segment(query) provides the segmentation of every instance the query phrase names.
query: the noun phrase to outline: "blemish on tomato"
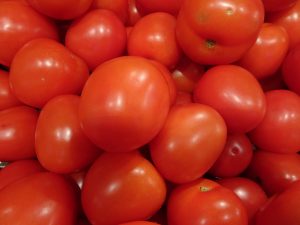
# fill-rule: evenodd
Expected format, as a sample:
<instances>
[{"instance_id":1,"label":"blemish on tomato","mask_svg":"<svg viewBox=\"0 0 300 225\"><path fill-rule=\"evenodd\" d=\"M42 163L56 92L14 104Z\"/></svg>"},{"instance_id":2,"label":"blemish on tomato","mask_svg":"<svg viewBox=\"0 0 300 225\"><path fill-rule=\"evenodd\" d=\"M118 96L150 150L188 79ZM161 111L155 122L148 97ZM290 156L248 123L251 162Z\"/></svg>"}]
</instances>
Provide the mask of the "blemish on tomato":
<instances>
[{"instance_id":1,"label":"blemish on tomato","mask_svg":"<svg viewBox=\"0 0 300 225\"><path fill-rule=\"evenodd\" d=\"M208 38L205 42L206 47L209 49L214 49L216 45L216 41L209 39Z\"/></svg>"},{"instance_id":2,"label":"blemish on tomato","mask_svg":"<svg viewBox=\"0 0 300 225\"><path fill-rule=\"evenodd\" d=\"M228 7L225 12L228 16L229 16L233 15L234 11L231 7Z\"/></svg>"},{"instance_id":3,"label":"blemish on tomato","mask_svg":"<svg viewBox=\"0 0 300 225\"><path fill-rule=\"evenodd\" d=\"M207 187L201 186L200 189L201 192L208 192L210 189Z\"/></svg>"}]
</instances>

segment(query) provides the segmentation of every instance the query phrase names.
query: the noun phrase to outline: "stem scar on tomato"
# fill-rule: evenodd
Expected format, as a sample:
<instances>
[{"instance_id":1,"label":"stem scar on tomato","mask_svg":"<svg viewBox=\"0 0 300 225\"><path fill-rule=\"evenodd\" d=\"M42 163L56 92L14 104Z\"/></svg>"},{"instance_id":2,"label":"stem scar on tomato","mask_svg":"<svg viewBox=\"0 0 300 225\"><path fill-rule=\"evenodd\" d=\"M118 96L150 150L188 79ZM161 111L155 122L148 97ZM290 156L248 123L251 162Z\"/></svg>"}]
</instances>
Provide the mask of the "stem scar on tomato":
<instances>
[{"instance_id":1,"label":"stem scar on tomato","mask_svg":"<svg viewBox=\"0 0 300 225\"><path fill-rule=\"evenodd\" d=\"M231 7L227 7L229 8L226 8L225 13L229 16L233 15L234 11Z\"/></svg>"},{"instance_id":2,"label":"stem scar on tomato","mask_svg":"<svg viewBox=\"0 0 300 225\"><path fill-rule=\"evenodd\" d=\"M206 41L205 39L205 44L208 49L214 49L216 45L216 41L215 41L211 39L207 39Z\"/></svg>"},{"instance_id":3,"label":"stem scar on tomato","mask_svg":"<svg viewBox=\"0 0 300 225\"><path fill-rule=\"evenodd\" d=\"M202 186L200 188L201 193L202 192L207 192L211 189L210 188Z\"/></svg>"}]
</instances>

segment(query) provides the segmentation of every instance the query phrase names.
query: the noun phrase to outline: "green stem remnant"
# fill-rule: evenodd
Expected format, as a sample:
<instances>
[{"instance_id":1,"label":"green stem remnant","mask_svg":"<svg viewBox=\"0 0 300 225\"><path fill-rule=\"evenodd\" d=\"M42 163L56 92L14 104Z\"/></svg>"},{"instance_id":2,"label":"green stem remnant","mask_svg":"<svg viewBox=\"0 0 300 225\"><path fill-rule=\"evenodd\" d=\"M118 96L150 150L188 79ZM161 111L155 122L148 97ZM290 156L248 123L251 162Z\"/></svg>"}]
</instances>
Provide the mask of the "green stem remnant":
<instances>
[{"instance_id":1,"label":"green stem remnant","mask_svg":"<svg viewBox=\"0 0 300 225\"><path fill-rule=\"evenodd\" d=\"M215 48L216 44L216 41L209 39L208 38L205 42L205 46L206 45L208 49L211 49Z\"/></svg>"},{"instance_id":2,"label":"green stem remnant","mask_svg":"<svg viewBox=\"0 0 300 225\"><path fill-rule=\"evenodd\" d=\"M201 192L206 192L210 190L208 187L205 187L201 186L200 189Z\"/></svg>"}]
</instances>

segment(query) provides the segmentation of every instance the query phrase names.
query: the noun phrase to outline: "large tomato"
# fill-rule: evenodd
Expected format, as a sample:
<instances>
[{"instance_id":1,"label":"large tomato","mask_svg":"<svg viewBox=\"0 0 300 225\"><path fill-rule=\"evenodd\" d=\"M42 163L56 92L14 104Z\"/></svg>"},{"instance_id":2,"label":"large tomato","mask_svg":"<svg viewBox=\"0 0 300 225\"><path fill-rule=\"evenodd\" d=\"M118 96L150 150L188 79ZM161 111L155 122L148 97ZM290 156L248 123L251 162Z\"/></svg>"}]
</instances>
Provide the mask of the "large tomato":
<instances>
[{"instance_id":1,"label":"large tomato","mask_svg":"<svg viewBox=\"0 0 300 225\"><path fill-rule=\"evenodd\" d=\"M80 102L79 111L80 118L84 132L96 145L104 150L114 152L122 152L136 149L148 143L159 131L162 127L168 113L170 104L170 94L168 85L161 71L148 60L140 57L128 56L124 56L107 62L99 66L92 74L84 87Z\"/></svg>"},{"instance_id":2,"label":"large tomato","mask_svg":"<svg viewBox=\"0 0 300 225\"><path fill-rule=\"evenodd\" d=\"M152 164L140 155L138 151L126 153L103 153L90 168L85 178L82 193L82 200L83 208L88 218L92 224L103 225L114 225L130 221L141 220L145 220L154 214L162 205L165 200L166 194L166 187L163 179Z\"/></svg>"},{"instance_id":3,"label":"large tomato","mask_svg":"<svg viewBox=\"0 0 300 225\"><path fill-rule=\"evenodd\" d=\"M177 14L184 0L136 0L136 4L139 11L143 14L147 14L157 12L166 12L174 15L178 15Z\"/></svg>"},{"instance_id":4,"label":"large tomato","mask_svg":"<svg viewBox=\"0 0 300 225\"><path fill-rule=\"evenodd\" d=\"M261 0L250 0L246 1L234 0L212 0L208 1L190 0L186 0L181 7L177 21L176 33L178 41L183 50L192 60L202 64L224 64L231 63L237 60L254 44L264 19L264 10Z\"/></svg>"}]
</instances>

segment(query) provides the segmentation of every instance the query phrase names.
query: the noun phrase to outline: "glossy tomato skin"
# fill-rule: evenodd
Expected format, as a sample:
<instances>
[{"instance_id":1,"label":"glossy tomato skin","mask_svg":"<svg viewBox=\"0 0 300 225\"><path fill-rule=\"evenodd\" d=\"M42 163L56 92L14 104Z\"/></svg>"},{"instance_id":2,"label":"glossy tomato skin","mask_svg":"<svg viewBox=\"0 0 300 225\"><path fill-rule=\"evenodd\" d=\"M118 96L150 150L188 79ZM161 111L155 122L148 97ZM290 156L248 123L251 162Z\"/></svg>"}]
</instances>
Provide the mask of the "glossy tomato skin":
<instances>
[{"instance_id":1,"label":"glossy tomato skin","mask_svg":"<svg viewBox=\"0 0 300 225\"><path fill-rule=\"evenodd\" d=\"M184 1L182 5L177 19L176 32L177 39L181 47L188 57L201 64L227 64L236 61L254 44L260 28L263 23L264 17L264 10L261 0L248 1L230 0L215 0L205 1L191 0L189 1Z\"/></svg>"},{"instance_id":2,"label":"glossy tomato skin","mask_svg":"<svg viewBox=\"0 0 300 225\"><path fill-rule=\"evenodd\" d=\"M22 104L16 97L12 91L10 86L9 83L9 76L8 72L1 70L0 71L0 110L2 110L10 108L15 106L22 105Z\"/></svg>"},{"instance_id":3,"label":"glossy tomato skin","mask_svg":"<svg viewBox=\"0 0 300 225\"><path fill-rule=\"evenodd\" d=\"M266 92L266 100L267 108L265 116L261 123L252 131L250 133L250 137L251 141L261 149L265 151L275 152L280 153L294 153L299 151L300 147L300 99L298 95L288 90L275 90Z\"/></svg>"},{"instance_id":4,"label":"glossy tomato skin","mask_svg":"<svg viewBox=\"0 0 300 225\"><path fill-rule=\"evenodd\" d=\"M0 191L0 220L2 225L17 224L46 225L71 225L75 224L78 208L78 196L73 186L63 177L57 174L46 172L41 172L26 177L18 181L7 186Z\"/></svg>"},{"instance_id":5,"label":"glossy tomato skin","mask_svg":"<svg viewBox=\"0 0 300 225\"><path fill-rule=\"evenodd\" d=\"M151 157L158 171L168 180L175 183L186 183L197 179L207 172L221 153L225 144L227 132L225 123L223 119L215 110L208 106L199 104L193 103L174 107L170 111L163 127L157 136L151 141L150 146Z\"/></svg>"},{"instance_id":6,"label":"glossy tomato skin","mask_svg":"<svg viewBox=\"0 0 300 225\"><path fill-rule=\"evenodd\" d=\"M196 225L200 224L207 225L214 225L218 224L227 225L247 225L247 212L240 199L231 191L225 188L213 181L205 179L199 179L199 180L179 186L173 190L167 204L168 225Z\"/></svg>"},{"instance_id":7,"label":"glossy tomato skin","mask_svg":"<svg viewBox=\"0 0 300 225\"><path fill-rule=\"evenodd\" d=\"M262 89L259 83L251 73L241 67L234 65L219 65L221 66L216 66L208 70L200 79L196 85L194 92L194 101L200 103L209 105L217 110L225 120L229 133L245 133L255 128L262 120L266 111L265 97Z\"/></svg>"},{"instance_id":8,"label":"glossy tomato skin","mask_svg":"<svg viewBox=\"0 0 300 225\"><path fill-rule=\"evenodd\" d=\"M279 25L268 23L264 23L257 38L256 42L243 56L239 61L238 64L243 67L249 71L258 79L262 79L270 76L274 74L280 67L286 55L289 48L289 38L287 33L285 29ZM263 59L268 59L267 61Z\"/></svg>"},{"instance_id":9,"label":"glossy tomato skin","mask_svg":"<svg viewBox=\"0 0 300 225\"><path fill-rule=\"evenodd\" d=\"M97 9L99 10L94 10L86 14L82 17L74 22L68 30L66 34L65 43L67 47L80 57L85 60L91 70L95 69L99 65L104 62L108 60L122 55L125 50L126 44L126 30L124 26L118 17L114 13L109 10L101 9Z\"/></svg>"},{"instance_id":10,"label":"glossy tomato skin","mask_svg":"<svg viewBox=\"0 0 300 225\"><path fill-rule=\"evenodd\" d=\"M192 98L192 94L187 92L178 91L176 97L176 99L174 105L182 105L192 103L193 99Z\"/></svg>"},{"instance_id":11,"label":"glossy tomato skin","mask_svg":"<svg viewBox=\"0 0 300 225\"><path fill-rule=\"evenodd\" d=\"M86 134L97 146L106 151L115 152L121 152L134 150L148 143L159 131L163 125L170 107L170 94L168 85L160 71L150 62L146 59L140 57L124 56L107 62L101 65L92 73L83 90L79 107L79 113L80 119L83 129Z\"/></svg>"},{"instance_id":12,"label":"glossy tomato skin","mask_svg":"<svg viewBox=\"0 0 300 225\"><path fill-rule=\"evenodd\" d=\"M210 174L217 177L232 177L240 175L248 166L250 164L253 154L253 148L251 143L248 137L244 134L232 134L227 136L226 144L221 154L209 171Z\"/></svg>"},{"instance_id":13,"label":"glossy tomato skin","mask_svg":"<svg viewBox=\"0 0 300 225\"><path fill-rule=\"evenodd\" d=\"M128 41L128 51L129 55L133 55L145 57L151 59L158 61L163 64L169 68L174 68L179 60L181 52L176 40L175 34L176 18L168 13L159 12L157 13L153 13L143 17L135 24L130 34Z\"/></svg>"},{"instance_id":14,"label":"glossy tomato skin","mask_svg":"<svg viewBox=\"0 0 300 225\"><path fill-rule=\"evenodd\" d=\"M103 225L114 225L130 221L145 220L154 214L162 205L165 200L166 194L166 187L163 179L152 164L141 156L137 151L126 153L103 153L91 167L86 175L82 192L82 200L83 208L89 220L92 224Z\"/></svg>"},{"instance_id":15,"label":"glossy tomato skin","mask_svg":"<svg viewBox=\"0 0 300 225\"><path fill-rule=\"evenodd\" d=\"M280 11L291 7L295 4L297 0L284 0L286 1L278 0L262 0L262 1L264 5L265 11L270 12L276 11Z\"/></svg>"},{"instance_id":16,"label":"glossy tomato skin","mask_svg":"<svg viewBox=\"0 0 300 225\"><path fill-rule=\"evenodd\" d=\"M183 0L166 0L162 1L158 0L136 0L136 4L139 11L144 15L144 14L148 14L156 12L164 12L175 15L176 16L183 2Z\"/></svg>"},{"instance_id":17,"label":"glossy tomato skin","mask_svg":"<svg viewBox=\"0 0 300 225\"><path fill-rule=\"evenodd\" d=\"M0 63L6 66L10 66L12 60L17 51L27 42L36 38L51 38L57 40L58 36L57 30L54 24L49 20L35 11L31 7L19 2L13 1L0 1L0 50L1 48L0 57Z\"/></svg>"},{"instance_id":18,"label":"glossy tomato skin","mask_svg":"<svg viewBox=\"0 0 300 225\"><path fill-rule=\"evenodd\" d=\"M30 107L24 106L17 106L4 110L0 111L0 161L12 161L31 158L35 158L34 142L36 125L38 117L38 112Z\"/></svg>"},{"instance_id":19,"label":"glossy tomato skin","mask_svg":"<svg viewBox=\"0 0 300 225\"><path fill-rule=\"evenodd\" d=\"M140 19L142 17L136 6L136 0L128 0L128 18L127 25L132 26L136 24Z\"/></svg>"},{"instance_id":20,"label":"glossy tomato skin","mask_svg":"<svg viewBox=\"0 0 300 225\"><path fill-rule=\"evenodd\" d=\"M23 102L31 106L40 108L45 105L45 103L55 96L63 94L80 94L84 84L88 78L89 73L87 66L84 61L70 51L61 44L55 41L48 39L36 39L24 45L16 55L12 63L10 71L10 83L14 93Z\"/></svg>"},{"instance_id":21,"label":"glossy tomato skin","mask_svg":"<svg viewBox=\"0 0 300 225\"><path fill-rule=\"evenodd\" d=\"M159 225L157 223L146 221L134 221L136 222L131 222L119 224L120 225Z\"/></svg>"},{"instance_id":22,"label":"glossy tomato skin","mask_svg":"<svg viewBox=\"0 0 300 225\"><path fill-rule=\"evenodd\" d=\"M62 20L68 20L73 19L82 15L88 10L93 1L94 0L66 0L62 1L58 0L27 0L30 5L35 9L41 13L52 18Z\"/></svg>"},{"instance_id":23,"label":"glossy tomato skin","mask_svg":"<svg viewBox=\"0 0 300 225\"><path fill-rule=\"evenodd\" d=\"M80 99L79 96L71 95L61 95L50 100L42 109L39 116L36 129L35 140L35 146L37 157L41 164L49 171L60 173L69 173L79 171L90 165L98 156L100 154L100 150L88 139L81 129L78 114L79 103Z\"/></svg>"},{"instance_id":24,"label":"glossy tomato skin","mask_svg":"<svg viewBox=\"0 0 300 225\"><path fill-rule=\"evenodd\" d=\"M255 153L247 171L247 176L252 179L257 180L261 185L269 196L281 192L291 185L294 182L300 179L300 155L296 154L281 154L261 151L255 152Z\"/></svg>"}]
</instances>

